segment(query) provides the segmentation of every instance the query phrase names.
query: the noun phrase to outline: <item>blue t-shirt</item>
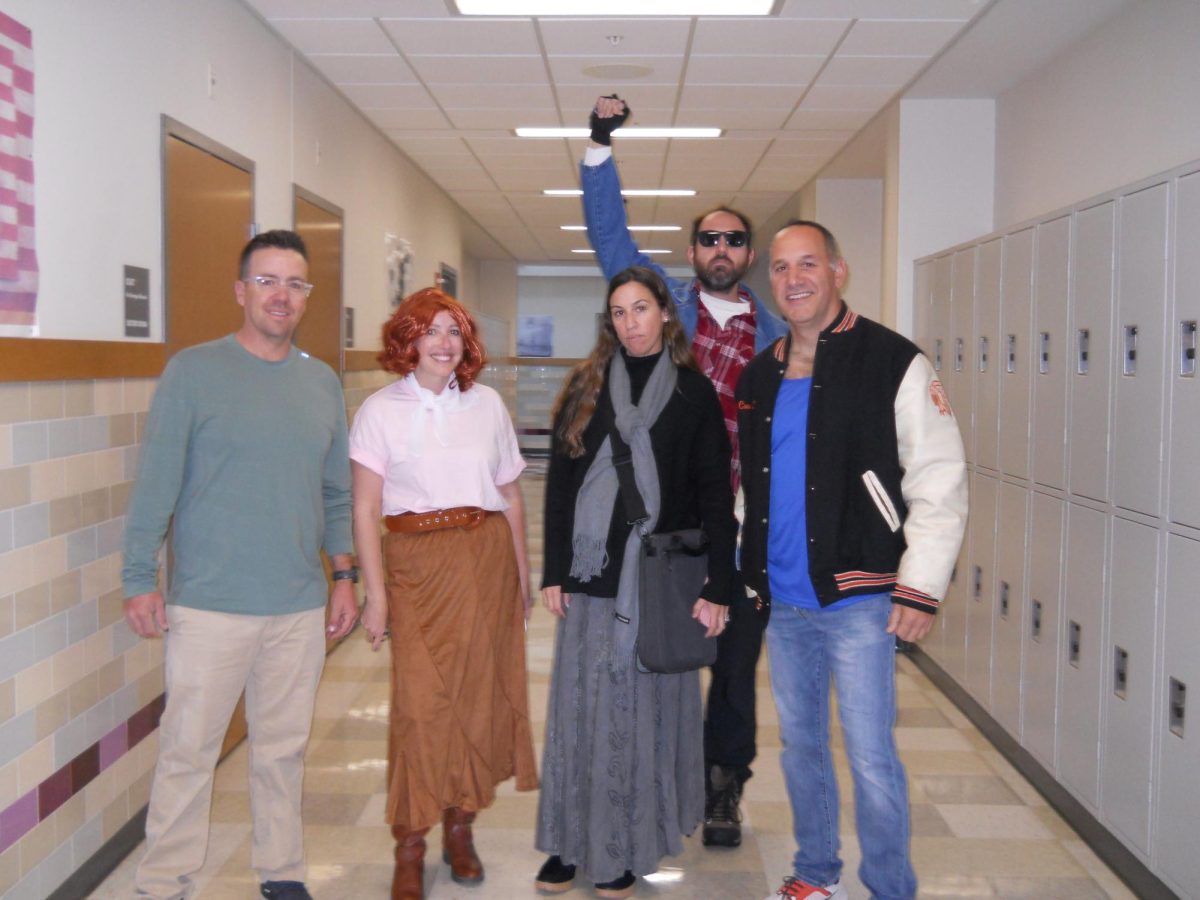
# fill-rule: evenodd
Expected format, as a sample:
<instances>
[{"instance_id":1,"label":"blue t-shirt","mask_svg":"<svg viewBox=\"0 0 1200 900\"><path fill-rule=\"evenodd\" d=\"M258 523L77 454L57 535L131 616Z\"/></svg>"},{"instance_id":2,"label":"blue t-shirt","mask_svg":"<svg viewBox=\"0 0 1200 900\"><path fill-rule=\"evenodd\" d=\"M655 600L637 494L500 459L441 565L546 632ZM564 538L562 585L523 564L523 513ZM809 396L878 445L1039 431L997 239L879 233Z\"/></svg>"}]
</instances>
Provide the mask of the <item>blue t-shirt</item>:
<instances>
[{"instance_id":1,"label":"blue t-shirt","mask_svg":"<svg viewBox=\"0 0 1200 900\"><path fill-rule=\"evenodd\" d=\"M807 418L812 381L810 377L783 380L776 400L771 423L771 478L768 541L768 579L773 600L804 609L822 610L809 576L806 507ZM882 595L872 594L845 598L824 609L839 608Z\"/></svg>"}]
</instances>

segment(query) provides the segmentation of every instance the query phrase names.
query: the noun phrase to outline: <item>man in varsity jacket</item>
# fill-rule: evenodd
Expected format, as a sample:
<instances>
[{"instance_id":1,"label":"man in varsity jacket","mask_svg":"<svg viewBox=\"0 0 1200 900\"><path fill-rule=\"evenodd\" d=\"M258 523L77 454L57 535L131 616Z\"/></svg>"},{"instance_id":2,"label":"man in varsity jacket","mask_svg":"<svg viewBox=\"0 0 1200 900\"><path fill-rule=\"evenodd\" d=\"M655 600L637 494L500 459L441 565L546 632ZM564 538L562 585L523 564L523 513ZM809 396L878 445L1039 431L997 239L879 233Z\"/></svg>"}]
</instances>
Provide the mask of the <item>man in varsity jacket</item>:
<instances>
[{"instance_id":1,"label":"man in varsity jacket","mask_svg":"<svg viewBox=\"0 0 1200 900\"><path fill-rule=\"evenodd\" d=\"M793 869L776 895L797 900L844 900L839 853L837 787L829 751L829 684L832 677L854 783L857 827L862 856L859 877L874 897L891 900L916 896L916 880L909 857L909 810L905 774L895 746L895 638L917 642L929 633L957 557L967 518L967 481L962 440L947 397L928 359L906 338L853 312L839 296L848 272L832 233L816 222L792 221L775 235L769 258L771 290L790 331L747 365L737 389L746 509L742 553L744 579L771 607L767 636L771 678L784 748L781 760L792 808L797 849Z\"/></svg>"}]
</instances>

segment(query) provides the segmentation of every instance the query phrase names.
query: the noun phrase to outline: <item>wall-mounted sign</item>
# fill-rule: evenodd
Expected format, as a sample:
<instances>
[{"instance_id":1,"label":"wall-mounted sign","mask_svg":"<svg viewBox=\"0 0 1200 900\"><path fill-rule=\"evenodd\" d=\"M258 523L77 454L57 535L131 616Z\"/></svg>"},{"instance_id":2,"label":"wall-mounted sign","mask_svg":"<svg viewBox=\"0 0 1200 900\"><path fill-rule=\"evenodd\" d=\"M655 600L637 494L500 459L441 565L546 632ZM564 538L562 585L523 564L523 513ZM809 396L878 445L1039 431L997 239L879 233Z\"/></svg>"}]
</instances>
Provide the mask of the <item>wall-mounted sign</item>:
<instances>
[{"instance_id":1,"label":"wall-mounted sign","mask_svg":"<svg viewBox=\"0 0 1200 900\"><path fill-rule=\"evenodd\" d=\"M149 269L126 265L124 269L124 332L126 337L150 337L149 306Z\"/></svg>"}]
</instances>

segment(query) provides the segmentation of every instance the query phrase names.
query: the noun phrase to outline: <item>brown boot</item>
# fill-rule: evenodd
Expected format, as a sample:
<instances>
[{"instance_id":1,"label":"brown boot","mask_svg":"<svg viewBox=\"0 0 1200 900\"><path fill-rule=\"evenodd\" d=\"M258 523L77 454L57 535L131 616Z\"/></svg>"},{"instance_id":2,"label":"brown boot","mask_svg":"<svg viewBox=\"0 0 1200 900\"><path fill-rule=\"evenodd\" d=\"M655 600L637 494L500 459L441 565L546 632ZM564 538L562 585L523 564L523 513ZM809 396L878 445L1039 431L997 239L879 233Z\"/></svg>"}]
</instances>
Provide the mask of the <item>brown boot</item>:
<instances>
[{"instance_id":1,"label":"brown boot","mask_svg":"<svg viewBox=\"0 0 1200 900\"><path fill-rule=\"evenodd\" d=\"M391 892L391 900L423 900L423 876L426 845L425 838L428 828L410 831L403 827L392 825L392 834L396 841L395 854L395 866Z\"/></svg>"},{"instance_id":2,"label":"brown boot","mask_svg":"<svg viewBox=\"0 0 1200 900\"><path fill-rule=\"evenodd\" d=\"M459 884L478 884L484 879L483 867L474 847L471 827L476 813L465 811L455 806L444 811L443 826L443 861L450 865L452 879Z\"/></svg>"}]
</instances>

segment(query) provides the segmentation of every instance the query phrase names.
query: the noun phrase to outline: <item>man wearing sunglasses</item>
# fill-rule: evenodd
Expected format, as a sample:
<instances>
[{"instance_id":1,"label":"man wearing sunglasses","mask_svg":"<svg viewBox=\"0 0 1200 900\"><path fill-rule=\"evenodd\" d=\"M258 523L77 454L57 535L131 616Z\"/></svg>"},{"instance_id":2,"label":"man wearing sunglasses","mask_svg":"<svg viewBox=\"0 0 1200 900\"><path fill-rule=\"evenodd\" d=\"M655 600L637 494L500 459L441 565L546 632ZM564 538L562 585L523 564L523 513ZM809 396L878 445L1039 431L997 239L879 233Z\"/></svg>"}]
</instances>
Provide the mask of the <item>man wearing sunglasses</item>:
<instances>
[{"instance_id":1,"label":"man wearing sunglasses","mask_svg":"<svg viewBox=\"0 0 1200 900\"><path fill-rule=\"evenodd\" d=\"M695 271L694 279L684 281L670 277L653 259L640 251L630 233L611 145L612 132L625 122L631 111L616 95L598 98L590 118L591 140L581 167L584 215L590 241L606 279L630 266L639 265L656 270L667 281L696 361L717 389L732 446L731 485L736 494L741 480L735 388L742 371L754 355L788 332L786 324L764 306L741 280L754 260L751 223L739 212L722 206L708 211L693 220L688 258ZM702 843L708 846L738 846L741 840L739 803L744 783L752 776L750 765L756 755L755 672L762 644L764 620L755 600L743 597L732 604L729 624L718 640L718 658L713 667L705 718L705 755L706 809Z\"/></svg>"},{"instance_id":2,"label":"man wearing sunglasses","mask_svg":"<svg viewBox=\"0 0 1200 900\"><path fill-rule=\"evenodd\" d=\"M313 286L307 281L307 251L299 236L287 230L258 234L244 248L234 292L245 318L236 333L181 351L170 361L156 389L127 516L122 576L127 624L141 638L164 638L166 703L159 726L159 750L146 823L146 850L134 878L138 897L184 898L206 857L214 769L231 715L244 689L250 748L250 792L254 837L251 856L263 896L275 900L312 900L305 887L301 816L303 764L327 639L346 635L357 619L350 521L351 507L347 428L341 382L328 366L293 347L292 340ZM173 556L168 600L158 586L158 552L170 525ZM333 589L329 592L320 557L322 547L333 561Z\"/></svg>"}]
</instances>

